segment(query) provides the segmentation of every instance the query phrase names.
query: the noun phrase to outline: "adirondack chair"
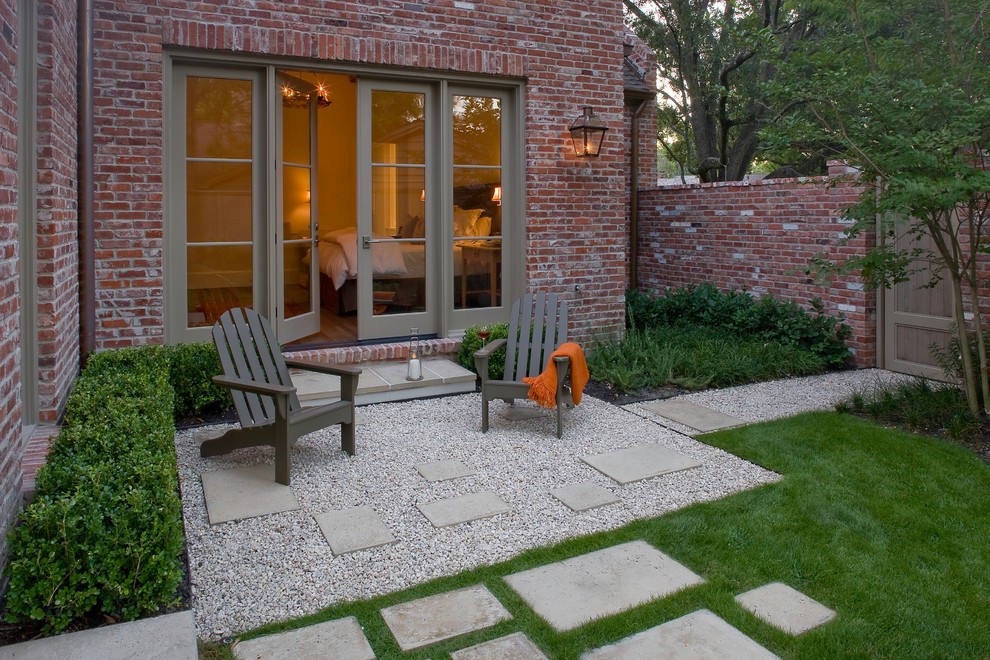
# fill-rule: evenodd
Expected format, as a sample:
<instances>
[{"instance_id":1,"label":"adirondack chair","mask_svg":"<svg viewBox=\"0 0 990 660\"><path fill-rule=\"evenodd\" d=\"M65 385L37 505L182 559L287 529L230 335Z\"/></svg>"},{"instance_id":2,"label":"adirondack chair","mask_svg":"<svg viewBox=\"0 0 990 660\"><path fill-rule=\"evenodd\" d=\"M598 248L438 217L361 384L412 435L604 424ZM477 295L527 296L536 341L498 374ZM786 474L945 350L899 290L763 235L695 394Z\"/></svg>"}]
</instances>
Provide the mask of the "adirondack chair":
<instances>
[{"instance_id":1,"label":"adirondack chair","mask_svg":"<svg viewBox=\"0 0 990 660\"><path fill-rule=\"evenodd\" d=\"M566 301L560 300L556 294L539 292L535 295L529 294L514 302L511 313L508 339L496 339L474 353L475 366L482 383L482 431L487 432L489 425L489 402L495 399L502 399L511 404L514 400L527 398L530 385L521 381L524 377L537 376L543 371L552 352L561 344L567 341L568 306ZM562 411L565 406L573 407L570 389L565 384L570 362L567 357L555 357L557 372L556 405L557 437L562 437ZM505 370L502 380L489 380L488 360L491 354L503 345L506 346Z\"/></svg>"},{"instance_id":2,"label":"adirondack chair","mask_svg":"<svg viewBox=\"0 0 990 660\"><path fill-rule=\"evenodd\" d=\"M204 441L199 449L202 457L226 454L235 449L267 445L275 448L275 480L284 485L290 485L289 450L299 437L335 424L341 424L341 447L350 455L355 455L354 404L360 369L339 365L332 366L309 361L284 358L268 320L251 309L236 308L224 312L213 327L213 339L219 354L224 373L213 378L216 384L230 388L241 428L228 431L221 437ZM339 401L319 406L302 408L290 378L289 366L339 376L341 383L341 396Z\"/></svg>"}]
</instances>

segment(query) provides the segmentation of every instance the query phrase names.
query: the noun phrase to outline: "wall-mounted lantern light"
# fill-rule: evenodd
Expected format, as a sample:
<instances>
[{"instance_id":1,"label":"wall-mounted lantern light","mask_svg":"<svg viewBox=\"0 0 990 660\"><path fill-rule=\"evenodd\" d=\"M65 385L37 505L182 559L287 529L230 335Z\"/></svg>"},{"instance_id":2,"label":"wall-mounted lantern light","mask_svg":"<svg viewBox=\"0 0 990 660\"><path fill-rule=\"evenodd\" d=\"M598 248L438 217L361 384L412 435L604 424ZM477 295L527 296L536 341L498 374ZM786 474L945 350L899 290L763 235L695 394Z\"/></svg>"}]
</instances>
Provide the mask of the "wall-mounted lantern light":
<instances>
[{"instance_id":1,"label":"wall-mounted lantern light","mask_svg":"<svg viewBox=\"0 0 990 660\"><path fill-rule=\"evenodd\" d=\"M502 186L495 186L493 193L492 200L497 206L501 206L502 200Z\"/></svg>"},{"instance_id":2,"label":"wall-mounted lantern light","mask_svg":"<svg viewBox=\"0 0 990 660\"><path fill-rule=\"evenodd\" d=\"M584 106L582 116L578 117L569 129L571 136L575 153L579 157L598 157L605 133L608 129L594 114L591 106Z\"/></svg>"}]
</instances>

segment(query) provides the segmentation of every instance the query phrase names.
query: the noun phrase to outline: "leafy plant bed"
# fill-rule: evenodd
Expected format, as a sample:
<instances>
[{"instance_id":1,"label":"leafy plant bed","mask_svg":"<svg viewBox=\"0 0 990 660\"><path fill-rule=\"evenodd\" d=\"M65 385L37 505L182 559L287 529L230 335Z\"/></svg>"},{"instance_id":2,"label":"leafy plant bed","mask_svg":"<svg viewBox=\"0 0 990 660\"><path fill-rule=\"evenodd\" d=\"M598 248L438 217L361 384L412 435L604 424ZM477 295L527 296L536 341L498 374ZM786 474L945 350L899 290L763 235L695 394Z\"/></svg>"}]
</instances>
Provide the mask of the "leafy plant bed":
<instances>
[{"instance_id":1,"label":"leafy plant bed","mask_svg":"<svg viewBox=\"0 0 990 660\"><path fill-rule=\"evenodd\" d=\"M685 394L689 390L673 387L642 387L630 392L624 392L608 382L589 380L583 392L600 400L620 406L646 401L665 399Z\"/></svg>"}]
</instances>

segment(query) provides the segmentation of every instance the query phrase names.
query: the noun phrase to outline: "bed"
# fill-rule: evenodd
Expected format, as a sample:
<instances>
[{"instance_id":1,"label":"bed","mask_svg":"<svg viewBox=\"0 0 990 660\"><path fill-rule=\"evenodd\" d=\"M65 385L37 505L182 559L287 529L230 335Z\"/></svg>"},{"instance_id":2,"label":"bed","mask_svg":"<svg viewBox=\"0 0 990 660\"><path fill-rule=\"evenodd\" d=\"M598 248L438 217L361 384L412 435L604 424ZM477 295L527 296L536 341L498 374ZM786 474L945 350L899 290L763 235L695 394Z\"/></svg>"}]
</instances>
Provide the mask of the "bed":
<instances>
[{"instance_id":1,"label":"bed","mask_svg":"<svg viewBox=\"0 0 990 660\"><path fill-rule=\"evenodd\" d=\"M372 265L376 287L376 300L380 296L396 307L416 310L424 303L426 262L426 242L406 242L396 241L375 243L372 248ZM358 236L354 229L342 229L321 234L318 244L318 262L320 274L320 297L322 306L341 315L352 313L358 308L356 292ZM465 259L461 253L465 246L478 246L497 247L500 243L482 239L491 232L491 217L481 217L482 209L467 211L455 209L454 236L475 238L456 242L454 249L453 267L456 281L461 282L463 293L466 276L491 276L492 268L474 259ZM415 239L424 237L420 218L411 218L400 231L398 238ZM392 237L375 235L375 239L387 239ZM308 255L304 265L309 266Z\"/></svg>"}]
</instances>

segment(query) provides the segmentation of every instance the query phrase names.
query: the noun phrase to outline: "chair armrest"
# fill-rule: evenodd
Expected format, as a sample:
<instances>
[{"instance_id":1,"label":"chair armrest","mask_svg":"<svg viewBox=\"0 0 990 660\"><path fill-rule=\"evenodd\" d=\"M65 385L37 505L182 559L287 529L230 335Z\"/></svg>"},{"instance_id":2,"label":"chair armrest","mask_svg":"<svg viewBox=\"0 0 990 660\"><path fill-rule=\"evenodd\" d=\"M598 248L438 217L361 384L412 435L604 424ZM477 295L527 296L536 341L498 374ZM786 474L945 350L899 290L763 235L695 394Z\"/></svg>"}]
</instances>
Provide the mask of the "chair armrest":
<instances>
[{"instance_id":1,"label":"chair armrest","mask_svg":"<svg viewBox=\"0 0 990 660\"><path fill-rule=\"evenodd\" d=\"M570 364L570 358L565 356L557 356L553 358L556 368L558 385L558 389L561 387L568 373Z\"/></svg>"},{"instance_id":2,"label":"chair armrest","mask_svg":"<svg viewBox=\"0 0 990 660\"><path fill-rule=\"evenodd\" d=\"M488 361L490 356L493 352L507 343L507 339L501 338L493 341L474 353L474 360L476 372L484 384L488 379Z\"/></svg>"},{"instance_id":3,"label":"chair armrest","mask_svg":"<svg viewBox=\"0 0 990 660\"><path fill-rule=\"evenodd\" d=\"M306 370L340 376L356 376L362 374L362 369L345 365L333 364L327 364L310 360L294 358L288 358L284 360L288 367L298 368Z\"/></svg>"},{"instance_id":4,"label":"chair armrest","mask_svg":"<svg viewBox=\"0 0 990 660\"><path fill-rule=\"evenodd\" d=\"M494 340L475 352L474 355L475 359L482 357L486 360L490 355L490 354L507 343L507 338L500 338Z\"/></svg>"},{"instance_id":5,"label":"chair armrest","mask_svg":"<svg viewBox=\"0 0 990 660\"><path fill-rule=\"evenodd\" d=\"M217 385L226 387L233 389L262 395L275 396L287 396L296 391L296 387L252 381L219 375L212 377L212 381Z\"/></svg>"}]
</instances>

